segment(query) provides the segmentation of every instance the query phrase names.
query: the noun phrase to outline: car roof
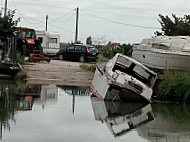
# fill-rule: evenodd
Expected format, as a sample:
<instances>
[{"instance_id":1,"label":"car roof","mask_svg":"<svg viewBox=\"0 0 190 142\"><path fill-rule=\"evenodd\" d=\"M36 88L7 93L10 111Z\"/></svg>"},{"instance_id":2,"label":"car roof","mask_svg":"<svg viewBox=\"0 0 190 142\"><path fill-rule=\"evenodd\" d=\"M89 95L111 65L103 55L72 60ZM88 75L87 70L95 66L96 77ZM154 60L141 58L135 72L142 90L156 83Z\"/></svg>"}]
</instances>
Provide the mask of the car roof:
<instances>
[{"instance_id":1,"label":"car roof","mask_svg":"<svg viewBox=\"0 0 190 142\"><path fill-rule=\"evenodd\" d=\"M89 45L85 44L87 45L83 44L73 44L76 46L81 46L90 47L94 47L96 46Z\"/></svg>"}]
</instances>

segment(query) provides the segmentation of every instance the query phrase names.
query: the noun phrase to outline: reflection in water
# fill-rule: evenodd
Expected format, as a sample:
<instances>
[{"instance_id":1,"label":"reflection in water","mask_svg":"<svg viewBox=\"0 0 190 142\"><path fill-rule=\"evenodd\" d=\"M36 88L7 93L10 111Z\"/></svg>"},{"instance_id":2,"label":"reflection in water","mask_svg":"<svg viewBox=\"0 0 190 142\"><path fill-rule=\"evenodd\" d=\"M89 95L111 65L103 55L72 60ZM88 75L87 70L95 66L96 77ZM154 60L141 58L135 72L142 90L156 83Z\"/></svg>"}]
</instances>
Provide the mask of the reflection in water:
<instances>
[{"instance_id":1,"label":"reflection in water","mask_svg":"<svg viewBox=\"0 0 190 142\"><path fill-rule=\"evenodd\" d=\"M74 115L75 111L75 96L90 96L92 94L89 87L85 87L73 86L59 86L59 87L58 91L59 89L59 94L63 93L61 92L65 92L65 93L73 96L72 103L72 111Z\"/></svg>"},{"instance_id":2,"label":"reflection in water","mask_svg":"<svg viewBox=\"0 0 190 142\"><path fill-rule=\"evenodd\" d=\"M0 139L2 139L2 134L3 128L8 130L12 130L11 129L9 124L11 119L12 120L16 123L16 119L14 117L17 112L20 111L24 112L25 111L33 111L34 104L35 105L41 105L43 110L47 107L45 106L51 104L55 105L57 103L58 99L58 92L64 91L66 94L71 95L73 96L72 103L73 112L74 114L75 104L75 95L80 96L89 96L90 94L89 87L77 87L61 86L57 87L56 85L42 85L44 86L33 84L27 84L27 85L21 82L17 83L13 83L12 81L2 80L0 80Z\"/></svg>"},{"instance_id":3,"label":"reflection in water","mask_svg":"<svg viewBox=\"0 0 190 142\"><path fill-rule=\"evenodd\" d=\"M2 139L2 128L4 127L6 129L10 129L10 126L8 120L11 119L13 120L14 118L16 102L15 101L15 96L11 95L9 95L13 92L13 88L12 86L13 82L11 82L0 80L0 128L1 126L0 131L1 131L0 134L0 139Z\"/></svg>"},{"instance_id":4,"label":"reflection in water","mask_svg":"<svg viewBox=\"0 0 190 142\"><path fill-rule=\"evenodd\" d=\"M35 103L41 104L43 110L44 110L46 105L52 104L56 104L58 100L58 87L55 85L45 85L41 86L41 88L40 97L34 101L37 102Z\"/></svg>"},{"instance_id":5,"label":"reflection in water","mask_svg":"<svg viewBox=\"0 0 190 142\"><path fill-rule=\"evenodd\" d=\"M15 118L14 120L14 116L17 112L18 111L31 111L34 103L34 101L39 102L43 102L43 106L47 100L50 101L50 100L57 101L57 88L56 86L52 86L54 87L48 85L46 86L37 85L33 84L27 85L22 82L13 83L15 82L8 80L0 80L0 141L2 138L2 134L3 128L6 129L10 130L9 120L12 120L16 122Z\"/></svg>"},{"instance_id":6,"label":"reflection in water","mask_svg":"<svg viewBox=\"0 0 190 142\"><path fill-rule=\"evenodd\" d=\"M62 91L63 91L68 94L71 95L88 96L90 96L92 94L89 87L85 87L73 86L59 86L59 90Z\"/></svg>"},{"instance_id":7,"label":"reflection in water","mask_svg":"<svg viewBox=\"0 0 190 142\"><path fill-rule=\"evenodd\" d=\"M15 118L14 120L14 115L19 111L31 111L33 107L34 103L41 104L43 109L44 109L45 106L47 102L50 103L56 103L58 98L58 87L55 85L48 85L44 86L33 84L31 84L27 85L22 82L13 83L12 81L4 80L0 80L0 139L2 139L2 134L3 128L10 130L9 120L13 120L16 122Z\"/></svg>"},{"instance_id":8,"label":"reflection in water","mask_svg":"<svg viewBox=\"0 0 190 142\"><path fill-rule=\"evenodd\" d=\"M24 96L20 98L21 99L16 101L17 106L17 110L21 111L25 111L32 110L33 102L33 96L31 95L24 95Z\"/></svg>"},{"instance_id":9,"label":"reflection in water","mask_svg":"<svg viewBox=\"0 0 190 142\"><path fill-rule=\"evenodd\" d=\"M155 119L154 118L152 112L151 106L150 104L146 104L134 103L136 104L130 103L115 102L109 101L101 101L96 99L98 98L94 97L91 97L93 110L96 121L97 120L101 121L102 123L106 123L107 127L108 127L114 136L119 136L124 134L132 129L133 129L143 124L151 121Z\"/></svg>"},{"instance_id":10,"label":"reflection in water","mask_svg":"<svg viewBox=\"0 0 190 142\"><path fill-rule=\"evenodd\" d=\"M0 80L0 140L11 141L20 141L21 137L23 141L46 141L61 141L63 138L72 141L91 141L97 141L97 136L100 141L135 141L168 142L189 142L190 136L190 105L171 105L155 104L151 106L150 104L133 104L117 102L109 102L99 101L92 98L90 103L89 98L90 93L89 88L61 86L51 85L46 85L44 86L32 84L29 85L13 83L12 81ZM74 107L78 107L74 117L69 109L70 105L72 105L73 114L76 111ZM92 122L95 119L107 125L107 127L96 121ZM115 137L113 137L106 129L108 128ZM78 128L76 130L72 128ZM99 138L103 135L103 138ZM79 139L83 137L85 139Z\"/></svg>"},{"instance_id":11,"label":"reflection in water","mask_svg":"<svg viewBox=\"0 0 190 142\"><path fill-rule=\"evenodd\" d=\"M153 111L155 118L155 120L137 129L139 136L141 136L146 139L150 140L152 142L189 142L190 140L190 105L182 105L176 104L178 105L170 104L156 104L151 107L153 107Z\"/></svg>"}]
</instances>

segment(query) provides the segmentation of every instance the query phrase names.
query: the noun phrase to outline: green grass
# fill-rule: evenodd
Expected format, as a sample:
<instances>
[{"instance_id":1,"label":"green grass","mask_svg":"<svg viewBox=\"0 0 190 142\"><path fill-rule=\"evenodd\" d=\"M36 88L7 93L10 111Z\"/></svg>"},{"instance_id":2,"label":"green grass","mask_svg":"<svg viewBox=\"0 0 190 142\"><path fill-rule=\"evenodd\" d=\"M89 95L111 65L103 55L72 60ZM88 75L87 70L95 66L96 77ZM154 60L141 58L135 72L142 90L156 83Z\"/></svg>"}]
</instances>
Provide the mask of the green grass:
<instances>
[{"instance_id":1,"label":"green grass","mask_svg":"<svg viewBox=\"0 0 190 142\"><path fill-rule=\"evenodd\" d=\"M17 81L21 81L25 79L26 79L27 76L26 73L27 75L26 71L20 70L22 71L19 71L15 77L16 82Z\"/></svg>"},{"instance_id":2,"label":"green grass","mask_svg":"<svg viewBox=\"0 0 190 142\"><path fill-rule=\"evenodd\" d=\"M168 72L161 76L160 77L162 81L160 83L156 89L157 93L157 99L163 101L177 102L182 103L190 103L190 72L184 71L180 72Z\"/></svg>"},{"instance_id":3,"label":"green grass","mask_svg":"<svg viewBox=\"0 0 190 142\"><path fill-rule=\"evenodd\" d=\"M83 64L79 66L81 67L79 68L81 68L86 71L90 71L94 72L96 68L97 64Z\"/></svg>"},{"instance_id":4,"label":"green grass","mask_svg":"<svg viewBox=\"0 0 190 142\"><path fill-rule=\"evenodd\" d=\"M105 57L101 54L99 54L99 58L98 58L97 62L107 62L109 59Z\"/></svg>"},{"instance_id":5,"label":"green grass","mask_svg":"<svg viewBox=\"0 0 190 142\"><path fill-rule=\"evenodd\" d=\"M20 52L19 52L17 53L16 54L16 61L20 64L25 64L25 59L24 61L25 56L23 54L22 56Z\"/></svg>"},{"instance_id":6,"label":"green grass","mask_svg":"<svg viewBox=\"0 0 190 142\"><path fill-rule=\"evenodd\" d=\"M97 61L95 62L91 62L85 63L81 65L80 64L80 68L81 68L86 71L89 71L94 72L96 68L98 62L106 62L109 60L103 56L104 55L99 54L99 57Z\"/></svg>"}]
</instances>

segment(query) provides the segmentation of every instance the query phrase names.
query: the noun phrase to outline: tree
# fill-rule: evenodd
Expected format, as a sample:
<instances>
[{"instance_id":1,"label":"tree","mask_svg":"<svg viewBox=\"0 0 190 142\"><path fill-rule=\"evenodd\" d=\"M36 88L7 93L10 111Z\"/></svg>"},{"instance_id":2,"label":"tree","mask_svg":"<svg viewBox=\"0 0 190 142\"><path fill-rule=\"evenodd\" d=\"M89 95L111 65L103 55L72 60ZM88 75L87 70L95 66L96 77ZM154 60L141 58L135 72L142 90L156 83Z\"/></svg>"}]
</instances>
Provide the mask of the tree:
<instances>
[{"instance_id":1,"label":"tree","mask_svg":"<svg viewBox=\"0 0 190 142\"><path fill-rule=\"evenodd\" d=\"M97 45L97 46L101 45L105 45L107 41L105 34L104 36L98 36L95 38L93 38L93 45Z\"/></svg>"},{"instance_id":2,"label":"tree","mask_svg":"<svg viewBox=\"0 0 190 142\"><path fill-rule=\"evenodd\" d=\"M168 15L164 16L160 14L159 15L160 20L159 18L158 20L162 27L161 29L163 31L161 32L156 31L155 33L156 35L160 35L177 36L190 36L190 15L184 15L184 17L178 17L174 14L172 14L173 21Z\"/></svg>"},{"instance_id":3,"label":"tree","mask_svg":"<svg viewBox=\"0 0 190 142\"><path fill-rule=\"evenodd\" d=\"M13 11L9 12L11 11L9 11L7 16L3 17L2 18L0 14L0 39L5 40L9 37L13 36L15 31L16 31L16 28L17 24L20 20L20 18L19 18L15 20L13 20L14 14L15 14L15 10Z\"/></svg>"},{"instance_id":4,"label":"tree","mask_svg":"<svg viewBox=\"0 0 190 142\"><path fill-rule=\"evenodd\" d=\"M86 43L87 44L92 45L92 39L90 35L88 38L87 36Z\"/></svg>"}]
</instances>

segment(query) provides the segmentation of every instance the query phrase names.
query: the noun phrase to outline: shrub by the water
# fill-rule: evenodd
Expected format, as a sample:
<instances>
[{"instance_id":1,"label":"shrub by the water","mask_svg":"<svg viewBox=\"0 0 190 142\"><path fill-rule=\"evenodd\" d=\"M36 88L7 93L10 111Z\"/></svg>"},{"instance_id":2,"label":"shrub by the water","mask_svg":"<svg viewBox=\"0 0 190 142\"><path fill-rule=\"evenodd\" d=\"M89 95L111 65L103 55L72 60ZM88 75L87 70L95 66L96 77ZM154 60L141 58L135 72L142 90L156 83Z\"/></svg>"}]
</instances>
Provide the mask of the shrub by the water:
<instances>
[{"instance_id":1,"label":"shrub by the water","mask_svg":"<svg viewBox=\"0 0 190 142\"><path fill-rule=\"evenodd\" d=\"M24 61L25 56L23 54L22 56L20 52L19 52L17 53L16 54L16 61L20 64L25 64L25 59Z\"/></svg>"},{"instance_id":2,"label":"shrub by the water","mask_svg":"<svg viewBox=\"0 0 190 142\"><path fill-rule=\"evenodd\" d=\"M168 75L164 75L163 80L158 87L158 91L157 96L158 99L164 101L178 102L183 103L190 103L190 72L178 72Z\"/></svg>"},{"instance_id":3,"label":"shrub by the water","mask_svg":"<svg viewBox=\"0 0 190 142\"><path fill-rule=\"evenodd\" d=\"M115 48L105 49L102 51L102 55L105 57L110 59L111 58L117 53L121 53L125 55L130 56L132 55L132 45L128 44L124 44L120 46Z\"/></svg>"},{"instance_id":4,"label":"shrub by the water","mask_svg":"<svg viewBox=\"0 0 190 142\"><path fill-rule=\"evenodd\" d=\"M26 71L22 70L20 71L19 71L15 77L15 80L20 81L24 80L25 78L26 80L27 75Z\"/></svg>"}]
</instances>

